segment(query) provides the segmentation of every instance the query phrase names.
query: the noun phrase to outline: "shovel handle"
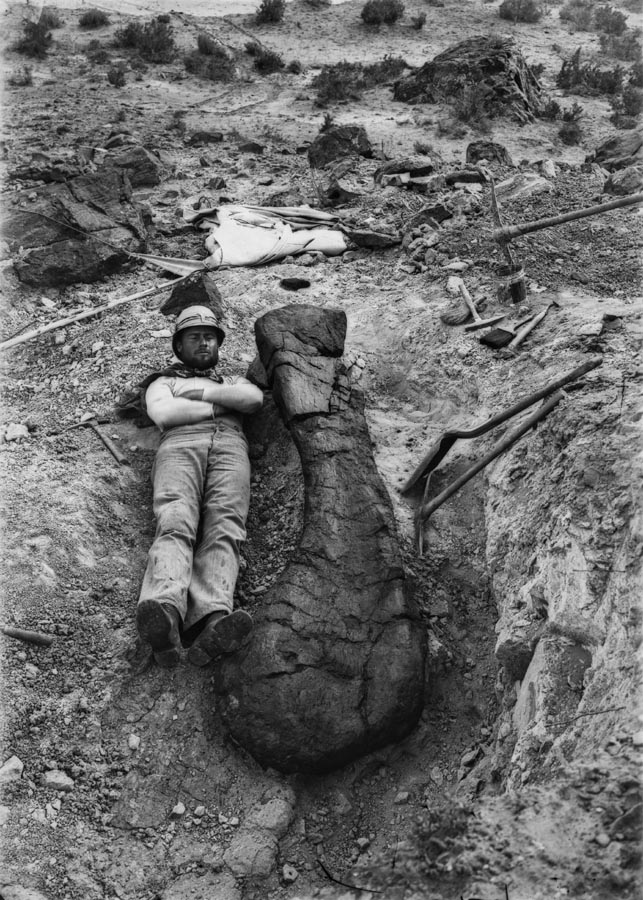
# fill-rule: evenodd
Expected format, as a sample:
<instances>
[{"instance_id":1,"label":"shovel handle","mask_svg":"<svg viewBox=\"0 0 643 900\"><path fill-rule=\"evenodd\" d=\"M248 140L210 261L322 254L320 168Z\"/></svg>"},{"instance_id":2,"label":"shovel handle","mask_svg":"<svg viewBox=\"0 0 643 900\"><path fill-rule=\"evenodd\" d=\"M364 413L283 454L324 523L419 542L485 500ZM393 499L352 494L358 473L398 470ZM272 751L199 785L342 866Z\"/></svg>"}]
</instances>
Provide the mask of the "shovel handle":
<instances>
[{"instance_id":1,"label":"shovel handle","mask_svg":"<svg viewBox=\"0 0 643 900\"><path fill-rule=\"evenodd\" d=\"M508 349L514 349L519 346L533 329L544 319L548 312L551 304L550 303L547 307L528 321L518 332L516 335L508 345Z\"/></svg>"},{"instance_id":2,"label":"shovel handle","mask_svg":"<svg viewBox=\"0 0 643 900\"><path fill-rule=\"evenodd\" d=\"M477 322L481 322L481 318L477 311L472 299L462 279L460 279L458 283L458 289L476 323Z\"/></svg>"}]
</instances>

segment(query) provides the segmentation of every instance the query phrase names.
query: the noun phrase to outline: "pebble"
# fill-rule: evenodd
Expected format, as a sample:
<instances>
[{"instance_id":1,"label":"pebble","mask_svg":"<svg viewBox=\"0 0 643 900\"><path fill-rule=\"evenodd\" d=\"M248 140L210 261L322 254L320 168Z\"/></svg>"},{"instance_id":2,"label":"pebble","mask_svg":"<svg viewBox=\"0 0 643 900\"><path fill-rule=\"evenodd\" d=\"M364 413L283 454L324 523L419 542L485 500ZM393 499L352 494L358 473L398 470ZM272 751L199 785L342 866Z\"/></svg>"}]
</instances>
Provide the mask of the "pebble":
<instances>
[{"instance_id":1,"label":"pebble","mask_svg":"<svg viewBox=\"0 0 643 900\"><path fill-rule=\"evenodd\" d=\"M4 434L5 441L9 442L14 441L19 441L30 436L26 425L18 423L9 423Z\"/></svg>"},{"instance_id":2,"label":"pebble","mask_svg":"<svg viewBox=\"0 0 643 900\"><path fill-rule=\"evenodd\" d=\"M194 812L194 816L198 818L199 818L203 817L206 811L206 810L205 806L201 805L200 805L195 808Z\"/></svg>"},{"instance_id":3,"label":"pebble","mask_svg":"<svg viewBox=\"0 0 643 900\"><path fill-rule=\"evenodd\" d=\"M24 765L22 761L17 756L13 755L0 767L0 784L6 783L20 779L23 773Z\"/></svg>"},{"instance_id":4,"label":"pebble","mask_svg":"<svg viewBox=\"0 0 643 900\"><path fill-rule=\"evenodd\" d=\"M74 781L65 773L58 769L54 769L44 773L42 777L41 782L44 787L66 792L72 791L74 787Z\"/></svg>"},{"instance_id":5,"label":"pebble","mask_svg":"<svg viewBox=\"0 0 643 900\"><path fill-rule=\"evenodd\" d=\"M356 839L356 843L360 851L363 852L370 846L371 842L368 837L360 837Z\"/></svg>"},{"instance_id":6,"label":"pebble","mask_svg":"<svg viewBox=\"0 0 643 900\"><path fill-rule=\"evenodd\" d=\"M129 735L128 742L128 746L130 750L135 751L139 749L141 738L137 735L133 733Z\"/></svg>"},{"instance_id":7,"label":"pebble","mask_svg":"<svg viewBox=\"0 0 643 900\"><path fill-rule=\"evenodd\" d=\"M287 864L282 867L282 878L284 883L288 884L292 883L297 880L298 875L298 871L293 867Z\"/></svg>"},{"instance_id":8,"label":"pebble","mask_svg":"<svg viewBox=\"0 0 643 900\"><path fill-rule=\"evenodd\" d=\"M185 805L180 801L179 801L172 810L171 815L174 817L180 817L184 815L186 811Z\"/></svg>"},{"instance_id":9,"label":"pebble","mask_svg":"<svg viewBox=\"0 0 643 900\"><path fill-rule=\"evenodd\" d=\"M394 805L402 805L408 803L409 799L409 792L405 791L399 791L394 800Z\"/></svg>"},{"instance_id":10,"label":"pebble","mask_svg":"<svg viewBox=\"0 0 643 900\"><path fill-rule=\"evenodd\" d=\"M611 840L609 836L604 832L600 832L595 836L595 841L598 845L602 847L606 847L610 844Z\"/></svg>"},{"instance_id":11,"label":"pebble","mask_svg":"<svg viewBox=\"0 0 643 900\"><path fill-rule=\"evenodd\" d=\"M0 807L0 827L3 827L7 822L9 818L10 812L10 807L2 805Z\"/></svg>"},{"instance_id":12,"label":"pebble","mask_svg":"<svg viewBox=\"0 0 643 900\"><path fill-rule=\"evenodd\" d=\"M633 735L632 740L633 746L638 747L643 746L643 729Z\"/></svg>"}]
</instances>

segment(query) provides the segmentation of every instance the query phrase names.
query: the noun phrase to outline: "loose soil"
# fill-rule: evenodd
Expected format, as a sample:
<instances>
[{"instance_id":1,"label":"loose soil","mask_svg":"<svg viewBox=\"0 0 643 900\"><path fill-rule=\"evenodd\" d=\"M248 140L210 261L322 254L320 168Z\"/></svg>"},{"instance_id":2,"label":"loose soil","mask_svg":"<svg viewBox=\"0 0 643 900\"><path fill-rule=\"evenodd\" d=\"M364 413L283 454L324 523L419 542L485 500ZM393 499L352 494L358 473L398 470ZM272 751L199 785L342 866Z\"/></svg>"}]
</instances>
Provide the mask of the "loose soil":
<instances>
[{"instance_id":1,"label":"loose soil","mask_svg":"<svg viewBox=\"0 0 643 900\"><path fill-rule=\"evenodd\" d=\"M0 807L1 893L5 900L128 900L350 898L628 898L637 894L640 744L643 719L634 707L637 679L633 650L639 630L636 515L640 502L641 466L633 462L640 435L641 340L640 211L633 207L523 237L511 246L525 266L529 293L522 313L557 303L517 356L487 349L472 335L439 319L459 302L448 290L449 263L463 262L468 289L497 309L499 246L494 242L489 187L458 193L462 212L443 225L436 258L418 272L401 246L319 262L313 258L215 273L229 319L221 371L243 374L254 357L253 320L270 309L296 301L343 308L348 316L347 356L364 361L363 384L376 463L391 493L406 567L430 637L425 712L411 736L327 776L287 776L262 768L228 738L216 714L212 674L183 664L171 672L157 669L137 639L133 613L153 531L149 476L158 436L114 417L115 401L168 356L171 322L158 311L168 292L19 346L3 354L3 435L11 424L26 424L29 437L0 443L4 485L3 622L52 634L49 649L2 638L2 760L18 757L23 774L4 783ZM114 30L131 19L134 9L110 13L110 26L88 34L77 28L81 10L64 9L48 57L32 64L33 85L13 87L8 80L26 61L10 48L34 7L11 5L3 12L4 96L3 174L29 161L32 153L101 147L111 133L125 130L162 154L171 174L157 187L136 189L133 198L151 213L150 253L203 259L203 235L184 225L179 208L194 195L260 205L280 191L295 191L313 205L318 201L304 151L324 121L310 81L325 63L399 56L415 67L468 35L512 32L530 63L542 63L544 88L566 108L574 102L553 87L562 60L581 44L597 55L597 35L571 32L552 5L533 26L499 20L497 3L445 1L442 8L409 1L402 22L370 32L360 24L361 1L320 8L294 0L280 25L255 26L252 15L200 16L169 12L177 43L187 52L203 30L240 52L252 35L304 69L261 77L242 53L238 78L222 85L188 76L181 62L138 66L110 45ZM388 158L412 156L415 143L431 144L450 168L463 168L467 143L485 136L504 145L525 171L548 159L557 165L552 192L506 202L502 213L509 224L601 202L604 173L582 165L586 154L614 131L605 97L583 98L582 144L563 145L555 123L494 120L484 136L465 125L461 136L442 132L446 106L395 104L386 84L328 110L336 123L363 124L375 148ZM551 733L521 728L519 690L495 657L499 617L571 536L592 569L585 581L569 574L566 593L609 598L616 636L602 655L585 619L569 623L570 645L594 648L593 669L563 670ZM404 496L398 490L443 430L475 426L531 391L598 354L603 363L543 424L443 506L424 527L424 553L419 555L413 525L422 490ZM298 539L304 502L299 460L284 429L275 424L269 442L252 441L253 495L236 601L256 610ZM163 281L158 271L133 263L96 284L37 290L21 285L6 254L2 267L4 337ZM372 182L378 160L358 159L340 179L360 200L336 211L348 224L402 230L429 199ZM252 809L286 792L295 809L265 870L250 860L244 875L226 858ZM496 435L457 445L430 481L433 497L493 445ZM115 89L85 51L92 38L128 64L126 86ZM105 429L129 458L120 467L90 428L64 430L88 412L111 417ZM199 150L186 144L191 132L222 130L224 142ZM280 287L280 279L305 274L312 286L294 295ZM251 139L265 146L262 154L242 154L237 146ZM413 29L411 17L427 11L425 29ZM584 611L599 629L603 607ZM213 192L207 185L219 175L226 187ZM518 170L494 168L498 182ZM34 184L19 185L27 201ZM47 786L56 771L68 777Z\"/></svg>"}]
</instances>

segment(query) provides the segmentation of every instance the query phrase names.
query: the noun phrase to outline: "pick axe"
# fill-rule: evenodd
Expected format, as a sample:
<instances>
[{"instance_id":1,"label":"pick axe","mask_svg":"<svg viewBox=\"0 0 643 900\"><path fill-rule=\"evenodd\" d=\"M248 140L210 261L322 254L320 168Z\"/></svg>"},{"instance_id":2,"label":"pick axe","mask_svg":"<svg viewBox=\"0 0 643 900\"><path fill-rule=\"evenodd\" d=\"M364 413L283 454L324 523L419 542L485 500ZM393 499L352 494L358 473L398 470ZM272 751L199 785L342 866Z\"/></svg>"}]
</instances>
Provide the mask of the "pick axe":
<instances>
[{"instance_id":1,"label":"pick axe","mask_svg":"<svg viewBox=\"0 0 643 900\"><path fill-rule=\"evenodd\" d=\"M51 436L56 437L74 428L89 426L96 433L118 463L122 465L129 465L129 460L116 445L99 427L99 419L92 417L67 427ZM108 422L108 419L101 419L102 423Z\"/></svg>"}]
</instances>

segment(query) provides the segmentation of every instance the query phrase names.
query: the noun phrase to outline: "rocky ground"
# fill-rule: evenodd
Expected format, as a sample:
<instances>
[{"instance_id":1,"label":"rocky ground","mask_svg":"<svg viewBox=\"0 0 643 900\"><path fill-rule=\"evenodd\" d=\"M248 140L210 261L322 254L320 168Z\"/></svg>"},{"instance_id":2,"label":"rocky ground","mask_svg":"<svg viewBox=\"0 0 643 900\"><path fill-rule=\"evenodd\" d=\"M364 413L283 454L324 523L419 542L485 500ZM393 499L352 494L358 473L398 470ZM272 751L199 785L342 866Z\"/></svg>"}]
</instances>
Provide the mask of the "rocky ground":
<instances>
[{"instance_id":1,"label":"rocky ground","mask_svg":"<svg viewBox=\"0 0 643 900\"><path fill-rule=\"evenodd\" d=\"M229 739L217 718L211 673L184 665L170 672L156 669L137 640L132 616L153 530L149 478L157 435L115 417L115 401L167 355L171 321L158 310L168 291L3 351L3 622L52 635L49 648L2 639L1 895L6 900L190 899L245 900L363 897L508 900L635 897L640 863L640 759L643 719L638 715L636 654L640 629L640 401L641 367L640 212L634 206L526 236L511 244L526 271L528 297L518 312L497 297L500 248L494 240L489 185L454 185L431 198L373 182L380 159L353 158L339 180L358 197L335 210L345 224L406 235L401 244L382 250L354 249L332 260L309 255L259 268L222 269L215 274L229 318L222 372L243 374L255 355L252 322L268 309L296 301L344 308L349 321L346 354L363 361L368 420L377 464L393 501L407 570L428 629L430 653L423 718L409 737L331 774L315 777L266 771ZM118 134L156 153L160 181L134 187L133 198L149 227L148 253L203 259L203 235L183 223L181 205L201 194L257 205L294 192L315 206L318 197L305 152L329 111L337 123L363 125L380 157L415 156L414 144L430 145L445 171L463 168L467 144L482 137L505 145L515 163L493 166L496 183L524 173L540 177L541 192L501 199L506 222L526 221L601 202L607 173L584 157L615 132L605 97L584 97L583 141L571 147L558 139L559 122L492 120L489 132L446 133L447 105L393 103L389 84L322 111L310 82L323 64L350 58L372 63L390 53L415 67L468 35L512 32L530 63L542 63L544 88L566 107L573 103L553 86L561 61L580 44L598 55L597 35L570 31L552 5L536 25L503 23L496 3L409 4L401 23L366 33L357 1L321 8L295 0L279 25L256 26L251 14L204 17L172 12L169 21L184 53L203 29L237 52L237 77L225 85L197 79L179 61L145 66L111 46L114 31L133 13L110 13L110 25L90 34L78 29L80 10L64 9L47 58L30 62L32 84L15 84L26 59L10 48L34 7L10 6L3 12L5 220L42 185L19 168L70 164ZM590 358L602 360L538 427L457 493L424 524L421 556L413 527L421 491L398 491L443 430L472 427ZM237 602L257 610L298 538L303 498L299 460L284 430L252 430L253 496ZM3 338L166 281L160 272L134 261L92 284L28 286L16 277L17 254L3 248ZM439 316L458 306L453 274L512 320L555 301L544 321L515 356L491 349ZM430 480L433 497L493 445L499 433L456 445ZM260 76L243 50L251 34L303 69ZM453 214L428 243L410 219L433 201L449 204ZM110 419L103 427L128 459L119 465L90 428L63 429L90 413ZM222 132L220 143L197 147L189 142L198 129ZM116 89L105 73L123 58L127 83ZM311 285L295 295L279 285L288 276L306 277ZM91 60L90 39L108 51L103 63ZM422 10L429 18L421 31L409 23ZM109 153L83 157L91 171ZM249 140L261 144L262 153L239 150Z\"/></svg>"}]
</instances>

